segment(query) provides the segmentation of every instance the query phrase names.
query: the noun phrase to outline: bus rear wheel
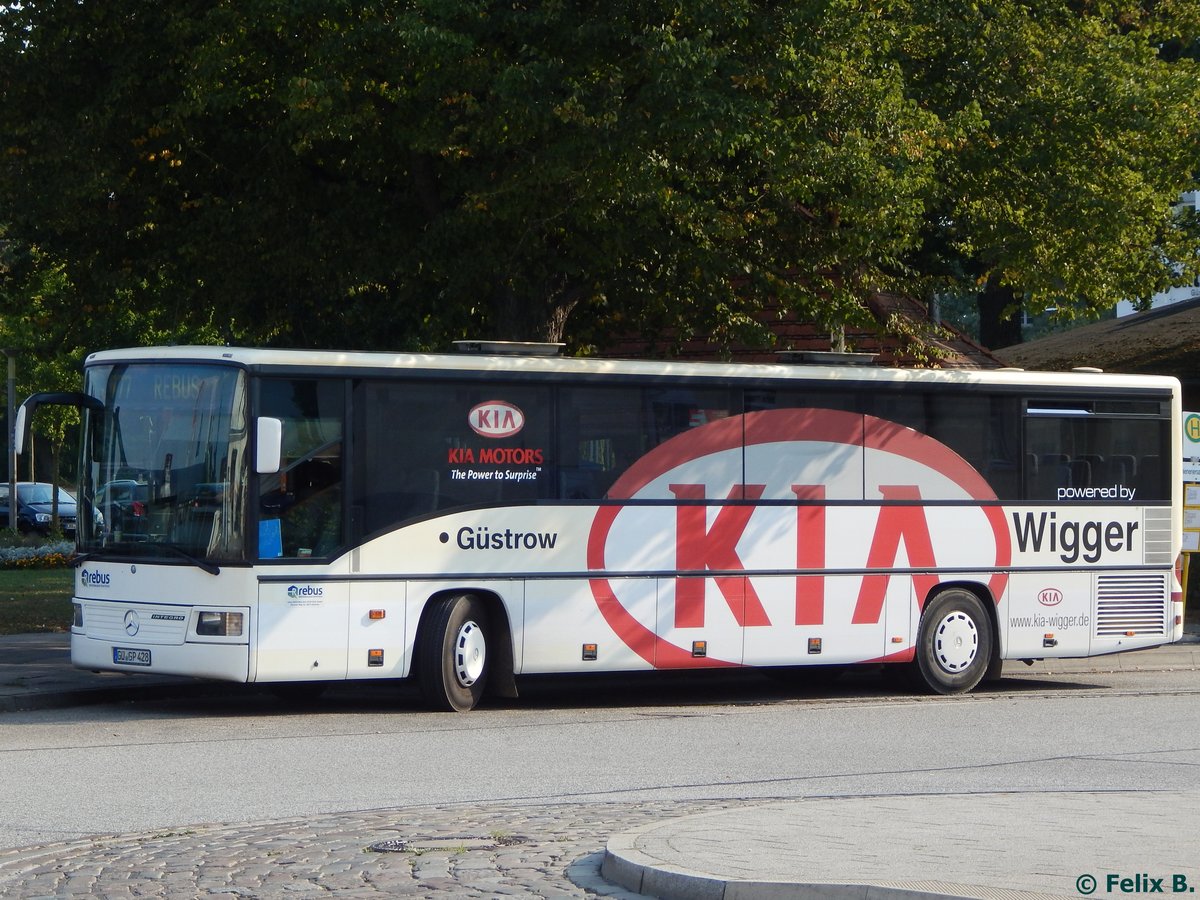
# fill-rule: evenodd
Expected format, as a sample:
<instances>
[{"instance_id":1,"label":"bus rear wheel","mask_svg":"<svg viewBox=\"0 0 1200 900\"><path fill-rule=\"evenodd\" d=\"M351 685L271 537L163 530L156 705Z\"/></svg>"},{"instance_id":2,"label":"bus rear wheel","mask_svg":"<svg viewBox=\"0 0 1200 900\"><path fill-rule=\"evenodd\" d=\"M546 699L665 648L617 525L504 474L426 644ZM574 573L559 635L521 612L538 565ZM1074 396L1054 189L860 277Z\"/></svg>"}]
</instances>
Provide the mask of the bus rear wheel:
<instances>
[{"instance_id":1,"label":"bus rear wheel","mask_svg":"<svg viewBox=\"0 0 1200 900\"><path fill-rule=\"evenodd\" d=\"M991 620L978 597L969 591L961 589L950 589L937 595L927 604L921 619L914 666L920 682L932 692L942 694L955 694L968 692L978 684L988 670L992 655L993 630Z\"/></svg>"},{"instance_id":2,"label":"bus rear wheel","mask_svg":"<svg viewBox=\"0 0 1200 900\"><path fill-rule=\"evenodd\" d=\"M466 594L433 600L418 638L417 655L418 681L425 701L430 708L440 711L468 711L474 708L482 698L489 670L487 611L482 601L473 595Z\"/></svg>"}]
</instances>

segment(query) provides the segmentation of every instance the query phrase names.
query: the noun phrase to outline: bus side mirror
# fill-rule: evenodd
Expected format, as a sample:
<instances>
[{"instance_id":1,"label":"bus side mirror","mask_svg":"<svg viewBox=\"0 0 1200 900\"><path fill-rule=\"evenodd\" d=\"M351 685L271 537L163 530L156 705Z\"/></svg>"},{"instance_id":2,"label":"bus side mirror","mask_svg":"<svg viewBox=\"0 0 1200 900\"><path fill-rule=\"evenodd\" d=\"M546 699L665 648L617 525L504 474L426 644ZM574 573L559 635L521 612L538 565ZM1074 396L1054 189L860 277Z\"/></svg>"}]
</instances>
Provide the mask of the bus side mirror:
<instances>
[{"instance_id":1,"label":"bus side mirror","mask_svg":"<svg viewBox=\"0 0 1200 900\"><path fill-rule=\"evenodd\" d=\"M30 395L20 406L14 418L13 448L16 455L21 455L28 443L29 431L33 414L42 405L62 405L99 411L103 411L103 403L96 398L77 392L41 392Z\"/></svg>"},{"instance_id":2,"label":"bus side mirror","mask_svg":"<svg viewBox=\"0 0 1200 900\"><path fill-rule=\"evenodd\" d=\"M260 474L269 474L278 472L281 466L282 452L282 422L279 418L265 417L258 417L257 422L256 447L256 471Z\"/></svg>"}]
</instances>

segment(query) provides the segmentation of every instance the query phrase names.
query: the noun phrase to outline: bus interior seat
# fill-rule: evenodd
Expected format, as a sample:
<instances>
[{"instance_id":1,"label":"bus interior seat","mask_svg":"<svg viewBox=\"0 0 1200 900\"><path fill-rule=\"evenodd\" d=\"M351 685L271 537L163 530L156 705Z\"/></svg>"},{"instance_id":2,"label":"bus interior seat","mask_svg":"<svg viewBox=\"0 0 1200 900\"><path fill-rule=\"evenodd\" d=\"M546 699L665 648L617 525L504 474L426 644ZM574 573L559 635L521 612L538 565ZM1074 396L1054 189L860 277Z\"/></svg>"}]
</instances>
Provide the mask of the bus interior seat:
<instances>
[{"instance_id":1,"label":"bus interior seat","mask_svg":"<svg viewBox=\"0 0 1200 900\"><path fill-rule=\"evenodd\" d=\"M1072 474L1069 464L1069 458L1064 454L1043 454L1038 460L1038 464L1029 481L1033 488L1036 497L1040 499L1052 499L1059 488L1070 486Z\"/></svg>"},{"instance_id":2,"label":"bus interior seat","mask_svg":"<svg viewBox=\"0 0 1200 900\"><path fill-rule=\"evenodd\" d=\"M1136 457L1131 454L1113 454L1110 459L1110 477L1117 482L1123 484L1132 484L1137 474L1137 466Z\"/></svg>"},{"instance_id":3,"label":"bus interior seat","mask_svg":"<svg viewBox=\"0 0 1200 900\"><path fill-rule=\"evenodd\" d=\"M1111 466L1104 456L1097 454L1081 454L1074 459L1090 464L1090 485L1103 485L1112 482L1109 473Z\"/></svg>"},{"instance_id":4,"label":"bus interior seat","mask_svg":"<svg viewBox=\"0 0 1200 900\"><path fill-rule=\"evenodd\" d=\"M1078 458L1072 460L1067 464L1067 468L1069 476L1069 486L1082 488L1092 486L1092 463L1086 459Z\"/></svg>"}]
</instances>

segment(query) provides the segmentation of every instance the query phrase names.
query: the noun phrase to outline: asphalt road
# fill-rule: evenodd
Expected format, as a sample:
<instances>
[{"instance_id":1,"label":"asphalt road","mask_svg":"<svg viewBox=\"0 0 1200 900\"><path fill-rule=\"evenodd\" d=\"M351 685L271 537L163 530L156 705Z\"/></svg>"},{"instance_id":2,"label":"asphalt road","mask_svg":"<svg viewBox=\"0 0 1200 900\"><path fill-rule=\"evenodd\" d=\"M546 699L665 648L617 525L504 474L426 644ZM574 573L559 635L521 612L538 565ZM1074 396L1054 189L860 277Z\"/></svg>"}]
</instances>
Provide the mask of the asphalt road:
<instances>
[{"instance_id":1,"label":"asphalt road","mask_svg":"<svg viewBox=\"0 0 1200 900\"><path fill-rule=\"evenodd\" d=\"M860 676L833 687L779 686L758 676L683 682L666 679L532 684L521 700L463 715L424 713L415 694L360 688L334 690L318 701L283 704L261 691L239 690L172 700L3 715L0 721L0 849L90 835L460 802L519 805L578 802L779 798L938 792L1200 788L1200 769L1195 764L1200 738L1200 672L1181 671L1004 679L999 685L961 698L913 697Z\"/></svg>"}]
</instances>

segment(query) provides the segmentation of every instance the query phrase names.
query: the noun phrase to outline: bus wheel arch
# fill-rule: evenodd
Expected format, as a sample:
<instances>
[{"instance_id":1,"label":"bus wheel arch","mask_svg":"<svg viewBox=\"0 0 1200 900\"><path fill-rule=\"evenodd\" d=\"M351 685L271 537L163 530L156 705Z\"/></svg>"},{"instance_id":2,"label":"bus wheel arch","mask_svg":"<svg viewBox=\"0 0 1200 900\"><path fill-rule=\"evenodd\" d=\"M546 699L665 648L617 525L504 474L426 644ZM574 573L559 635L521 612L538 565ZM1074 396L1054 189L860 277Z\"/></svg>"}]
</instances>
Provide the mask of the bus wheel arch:
<instances>
[{"instance_id":1,"label":"bus wheel arch","mask_svg":"<svg viewBox=\"0 0 1200 900\"><path fill-rule=\"evenodd\" d=\"M997 601L987 584L971 581L942 582L930 591L925 603L927 604L943 591L951 589L961 589L969 591L975 595L990 618L992 629L991 634L992 638L990 660L981 683L992 683L1001 677L1002 664L999 614Z\"/></svg>"},{"instance_id":2,"label":"bus wheel arch","mask_svg":"<svg viewBox=\"0 0 1200 900\"><path fill-rule=\"evenodd\" d=\"M930 592L922 609L912 669L917 682L933 693L955 694L969 692L986 677L998 677L1000 665L999 659L998 622L995 604L986 588L972 583L943 583Z\"/></svg>"},{"instance_id":3,"label":"bus wheel arch","mask_svg":"<svg viewBox=\"0 0 1200 900\"><path fill-rule=\"evenodd\" d=\"M487 691L507 696L506 689L513 684L513 659L511 631L502 603L493 593L473 591L449 591L433 595L426 604L416 634L414 669L424 699L431 708L442 711L468 711L477 705Z\"/></svg>"}]
</instances>

